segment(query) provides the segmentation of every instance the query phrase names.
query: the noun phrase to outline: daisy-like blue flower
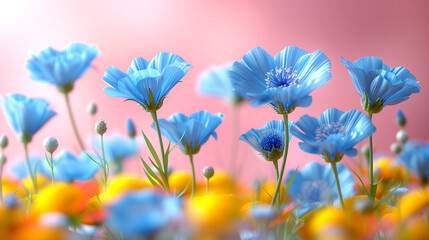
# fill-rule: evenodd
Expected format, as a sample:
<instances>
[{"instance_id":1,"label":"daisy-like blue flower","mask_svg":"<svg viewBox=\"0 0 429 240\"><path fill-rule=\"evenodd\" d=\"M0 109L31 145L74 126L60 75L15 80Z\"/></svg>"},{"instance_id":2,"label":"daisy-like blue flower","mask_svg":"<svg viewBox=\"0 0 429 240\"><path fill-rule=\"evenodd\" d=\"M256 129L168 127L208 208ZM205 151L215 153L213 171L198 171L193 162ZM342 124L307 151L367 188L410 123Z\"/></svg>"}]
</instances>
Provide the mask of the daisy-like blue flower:
<instances>
[{"instance_id":1,"label":"daisy-like blue flower","mask_svg":"<svg viewBox=\"0 0 429 240\"><path fill-rule=\"evenodd\" d=\"M265 160L270 161L275 161L281 158L283 155L285 143L285 135L284 122L281 120L273 120L266 123L263 128L257 129L253 128L244 134L240 136L240 140L241 140L247 143L264 157ZM289 120L288 124L290 129L295 123ZM292 135L289 133L289 142Z\"/></svg>"},{"instance_id":2,"label":"daisy-like blue flower","mask_svg":"<svg viewBox=\"0 0 429 240\"><path fill-rule=\"evenodd\" d=\"M165 196L154 193L148 190L128 194L123 197L113 205L108 207L109 215L108 223L111 226L126 239L131 239L135 238L142 239L151 239L152 236L160 231L170 231L179 225L180 222L184 220L180 199L172 196ZM164 235L167 239L171 238Z\"/></svg>"},{"instance_id":3,"label":"daisy-like blue flower","mask_svg":"<svg viewBox=\"0 0 429 240\"><path fill-rule=\"evenodd\" d=\"M331 204L332 203L338 203L339 201L338 193L336 189L336 181L330 165L324 166L316 162L310 162L302 169L296 173L293 183L288 192L293 198L301 203L300 210L300 217L311 211L322 206ZM337 164L338 176L341 183L341 191L344 198L353 197L356 193L354 189L355 181L350 170L341 164ZM291 169L285 182L289 182L295 171Z\"/></svg>"},{"instance_id":4,"label":"daisy-like blue flower","mask_svg":"<svg viewBox=\"0 0 429 240\"><path fill-rule=\"evenodd\" d=\"M56 112L52 111L47 101L43 99L39 98L29 98L23 95L19 94L12 94L6 96L5 101L0 97L0 103L3 109L5 115L10 125L14 131L18 136L19 140L24 143L29 143L36 132L51 118L56 115Z\"/></svg>"},{"instance_id":5,"label":"daisy-like blue flower","mask_svg":"<svg viewBox=\"0 0 429 240\"><path fill-rule=\"evenodd\" d=\"M29 176L28 166L24 159L23 161L17 161L12 165L11 170L11 171L17 178L22 179L28 176ZM31 156L29 159L29 164L31 169L37 173L35 174L42 174L47 175L43 168L41 168L39 164L44 161L44 156L43 158L39 156ZM38 166L37 167L37 168L34 167Z\"/></svg>"},{"instance_id":6,"label":"daisy-like blue flower","mask_svg":"<svg viewBox=\"0 0 429 240\"><path fill-rule=\"evenodd\" d=\"M189 117L182 113L177 113L171 116L168 120L160 119L159 123L162 135L169 139L174 144L178 144L184 154L191 155L198 153L202 145L207 142L207 141L211 135L217 140L217 136L215 129L223 122L224 116L222 113L211 114L209 111L197 111L189 116ZM154 122L151 127L155 129Z\"/></svg>"},{"instance_id":7,"label":"daisy-like blue flower","mask_svg":"<svg viewBox=\"0 0 429 240\"><path fill-rule=\"evenodd\" d=\"M56 181L61 181L70 182L74 180L85 181L90 179L99 171L99 166L93 162L89 160L86 152L82 152L78 158L73 154L66 150L65 150L60 153L53 159L54 169L54 176ZM45 159L40 165L41 171L46 175L52 178L51 169ZM91 157L95 158L94 156Z\"/></svg>"},{"instance_id":8,"label":"daisy-like blue flower","mask_svg":"<svg viewBox=\"0 0 429 240\"><path fill-rule=\"evenodd\" d=\"M232 63L227 63L221 66L214 66L209 69L204 71L199 75L198 80L198 90L203 94L216 97L222 98L228 102L235 104L241 103L243 99L242 95L234 91L231 81L229 71L232 66Z\"/></svg>"},{"instance_id":9,"label":"daisy-like blue flower","mask_svg":"<svg viewBox=\"0 0 429 240\"><path fill-rule=\"evenodd\" d=\"M415 76L410 73L406 68L400 67L390 68L382 62L381 58L375 57L364 57L357 60L353 63L342 58L341 57L341 62L348 70L353 83L362 98L362 106L365 111L373 113L379 113L385 105L395 105L408 99L411 94L415 93L419 93L421 88Z\"/></svg>"},{"instance_id":10,"label":"daisy-like blue flower","mask_svg":"<svg viewBox=\"0 0 429 240\"><path fill-rule=\"evenodd\" d=\"M296 123L296 126L292 126L291 133L296 137L302 140L299 144L300 148L306 152L321 155L324 160L331 163L340 161L344 154L348 156L356 156L358 151L353 147L358 143L368 137L375 132L376 128L371 122L370 118L361 112L353 109L347 112L343 112L334 108L330 108L320 115L318 119L305 115L300 118Z\"/></svg>"},{"instance_id":11,"label":"daisy-like blue flower","mask_svg":"<svg viewBox=\"0 0 429 240\"><path fill-rule=\"evenodd\" d=\"M62 92L67 93L71 91L76 80L84 74L88 69L92 60L100 53L95 45L88 45L81 43L72 43L62 51L58 51L50 47L42 50L37 56L33 55L28 61L26 66L30 71L30 77L34 80L53 84Z\"/></svg>"},{"instance_id":12,"label":"daisy-like blue flower","mask_svg":"<svg viewBox=\"0 0 429 240\"><path fill-rule=\"evenodd\" d=\"M104 88L104 92L111 97L119 97L134 101L138 103L147 111L152 112L161 108L164 99L170 91L185 75L191 65L184 61L180 56L170 53L161 52L157 54L150 62L140 57L134 59L131 65L126 73L112 66L106 70L103 79L109 86Z\"/></svg>"},{"instance_id":13,"label":"daisy-like blue flower","mask_svg":"<svg viewBox=\"0 0 429 240\"><path fill-rule=\"evenodd\" d=\"M402 153L398 157L397 161L402 163L412 172L416 174L425 186L429 181L429 143L424 143L417 141L410 141L405 144Z\"/></svg>"},{"instance_id":14,"label":"daisy-like blue flower","mask_svg":"<svg viewBox=\"0 0 429 240\"><path fill-rule=\"evenodd\" d=\"M235 91L247 98L254 99L249 103L255 107L267 104L271 105L278 114L286 114L290 113L297 107L306 107L310 106L312 102L312 97L308 95L314 90L322 86L331 79L331 65L330 61L322 51L318 50L312 53L308 53L298 47L290 46L276 54L274 58L266 52L263 48L259 47L252 49L244 55L242 60L234 63L230 71L231 80Z\"/></svg>"}]
</instances>

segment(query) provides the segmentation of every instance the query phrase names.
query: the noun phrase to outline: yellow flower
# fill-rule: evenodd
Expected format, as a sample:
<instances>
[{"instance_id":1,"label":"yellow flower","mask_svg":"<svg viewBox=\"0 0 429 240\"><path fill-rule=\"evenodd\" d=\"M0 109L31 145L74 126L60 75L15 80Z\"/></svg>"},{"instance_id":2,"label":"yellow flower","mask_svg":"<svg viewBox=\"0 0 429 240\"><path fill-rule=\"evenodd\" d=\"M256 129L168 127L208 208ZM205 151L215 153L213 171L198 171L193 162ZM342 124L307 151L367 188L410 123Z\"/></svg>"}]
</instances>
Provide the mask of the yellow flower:
<instances>
[{"instance_id":1,"label":"yellow flower","mask_svg":"<svg viewBox=\"0 0 429 240\"><path fill-rule=\"evenodd\" d=\"M42 190L38 196L38 197L31 209L34 214L38 216L44 213L51 212L57 212L62 213L70 217L77 217L82 213L86 206L86 199L84 193L80 189L75 186L62 183L56 183L55 190L50 186Z\"/></svg>"},{"instance_id":2,"label":"yellow flower","mask_svg":"<svg viewBox=\"0 0 429 240\"><path fill-rule=\"evenodd\" d=\"M418 213L422 212L422 210L429 206L429 193L425 190L417 190L419 191L414 191L407 194L402 197L399 203L399 209L401 218L404 220Z\"/></svg>"},{"instance_id":3,"label":"yellow flower","mask_svg":"<svg viewBox=\"0 0 429 240\"><path fill-rule=\"evenodd\" d=\"M183 192L188 185L188 188L186 192L185 191L185 195L190 194L191 190L190 192L192 182L191 181L192 177L188 172L182 171L173 171L169 177L169 181L170 189L171 192L176 192L176 194L179 194Z\"/></svg>"},{"instance_id":4,"label":"yellow flower","mask_svg":"<svg viewBox=\"0 0 429 240\"><path fill-rule=\"evenodd\" d=\"M109 185L108 194L107 199L115 199L120 196L129 192L139 190L144 188L148 188L152 187L152 184L147 180L140 177L136 175L124 174L120 175L118 175L113 178L112 179ZM100 190L101 193L104 191ZM103 194L99 194L102 196Z\"/></svg>"},{"instance_id":5,"label":"yellow flower","mask_svg":"<svg viewBox=\"0 0 429 240\"><path fill-rule=\"evenodd\" d=\"M389 181L400 182L404 181L406 173L405 174L405 169L399 165L395 164L393 159L386 157L377 160L374 165L374 172L376 173L377 179L383 179L383 182Z\"/></svg>"}]
</instances>

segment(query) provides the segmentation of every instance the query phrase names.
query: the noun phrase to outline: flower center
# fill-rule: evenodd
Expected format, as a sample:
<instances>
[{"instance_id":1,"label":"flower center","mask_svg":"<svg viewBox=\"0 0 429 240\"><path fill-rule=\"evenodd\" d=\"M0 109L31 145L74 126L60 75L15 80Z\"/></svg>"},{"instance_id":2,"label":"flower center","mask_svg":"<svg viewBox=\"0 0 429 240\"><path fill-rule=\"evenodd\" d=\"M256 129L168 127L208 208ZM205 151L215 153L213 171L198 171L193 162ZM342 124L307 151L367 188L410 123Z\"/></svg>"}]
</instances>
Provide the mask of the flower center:
<instances>
[{"instance_id":1,"label":"flower center","mask_svg":"<svg viewBox=\"0 0 429 240\"><path fill-rule=\"evenodd\" d=\"M265 131L260 138L259 141L264 152L272 152L274 148L280 150L282 150L283 143L284 139L283 134L281 131L271 129L266 131Z\"/></svg>"},{"instance_id":2,"label":"flower center","mask_svg":"<svg viewBox=\"0 0 429 240\"><path fill-rule=\"evenodd\" d=\"M299 80L300 80L297 76L297 71L295 71L291 72L291 67L287 68L281 67L277 67L266 73L266 77L265 81L268 89L275 89L284 87L288 87L294 85L299 85Z\"/></svg>"},{"instance_id":3,"label":"flower center","mask_svg":"<svg viewBox=\"0 0 429 240\"><path fill-rule=\"evenodd\" d=\"M344 135L345 133L345 127L342 123L336 122L332 122L334 123L324 124L317 128L315 132L316 136L315 138L317 142L321 142L326 140L330 136L335 134L338 135Z\"/></svg>"}]
</instances>

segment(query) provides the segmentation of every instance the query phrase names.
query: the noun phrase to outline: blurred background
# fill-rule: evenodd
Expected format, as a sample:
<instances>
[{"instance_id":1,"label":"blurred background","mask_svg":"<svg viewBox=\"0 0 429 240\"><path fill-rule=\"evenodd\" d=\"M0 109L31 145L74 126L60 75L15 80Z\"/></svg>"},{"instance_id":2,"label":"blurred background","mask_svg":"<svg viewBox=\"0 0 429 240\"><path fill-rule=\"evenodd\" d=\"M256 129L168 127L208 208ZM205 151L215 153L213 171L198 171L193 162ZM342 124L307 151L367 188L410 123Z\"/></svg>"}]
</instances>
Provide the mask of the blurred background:
<instances>
[{"instance_id":1,"label":"blurred background","mask_svg":"<svg viewBox=\"0 0 429 240\"><path fill-rule=\"evenodd\" d=\"M219 65L229 61L239 61L246 52L254 47L260 46L273 55L291 44L311 52L320 48L332 61L332 81L313 92L313 104L307 108L299 108L290 115L290 120L297 121L304 113L316 117L328 108L334 107L344 111L351 109L361 110L360 97L354 88L346 69L340 62L341 57L352 61L365 56L380 56L389 67L404 66L417 77L422 87L421 93L398 105L387 107L374 117L377 131L374 137L375 152L388 154L398 128L395 123L396 112L399 106L404 112L408 121L406 129L410 137L426 141L429 137L427 126L429 96L425 89L429 86L426 80L429 76L428 66L429 40L429 1L347 1L337 0L315 1L203 1L195 0L173 1L29 1L8 1L0 0L0 94L21 93L31 97L42 97L48 100L58 114L37 133L30 145L30 155L45 154L41 143L46 136L53 136L59 139L60 149L78 150L78 146L69 121L63 96L52 86L31 80L25 65L31 53L37 53L48 45L60 50L73 41L97 45L101 53L93 62L93 67L77 82L71 96L72 106L80 131L88 147L94 132L94 121L101 116L108 124L108 135L116 131L126 136L126 120L129 116L135 121L137 128L144 130L158 147L156 133L150 127L152 121L149 113L145 112L134 102L125 102L121 99L108 97L102 90L106 84L101 80L105 70L112 65L125 71L133 59L139 56L149 60L162 51L178 54L193 66L183 80L171 91L157 115L163 119L178 111L188 114L203 109L213 113L220 112L225 114L225 120L218 129L218 140L210 139L195 158L196 171L200 173L205 165L213 165L216 169L229 167L229 153L232 142L239 139L231 139L231 107L221 100L204 96L197 91L197 79L200 73L212 65ZM275 177L272 164L266 162L246 144L241 141L236 166L241 166L243 179L259 177ZM267 106L255 108L244 103L240 111L240 135L252 128L261 128L267 121L282 118ZM9 160L15 161L24 157L23 149L1 112L0 117L0 133L5 132L9 138L9 146L6 150ZM297 139L292 138L287 168L303 167L307 161L318 159L315 155L306 154L299 149ZM174 168L190 170L188 159L176 148L171 157L170 163ZM92 100L96 101L99 110L95 120L86 112L86 105ZM141 166L131 159L126 168L130 171L137 171ZM354 164L356 159L344 157L343 162ZM140 155L145 158L149 153L144 145Z\"/></svg>"}]
</instances>

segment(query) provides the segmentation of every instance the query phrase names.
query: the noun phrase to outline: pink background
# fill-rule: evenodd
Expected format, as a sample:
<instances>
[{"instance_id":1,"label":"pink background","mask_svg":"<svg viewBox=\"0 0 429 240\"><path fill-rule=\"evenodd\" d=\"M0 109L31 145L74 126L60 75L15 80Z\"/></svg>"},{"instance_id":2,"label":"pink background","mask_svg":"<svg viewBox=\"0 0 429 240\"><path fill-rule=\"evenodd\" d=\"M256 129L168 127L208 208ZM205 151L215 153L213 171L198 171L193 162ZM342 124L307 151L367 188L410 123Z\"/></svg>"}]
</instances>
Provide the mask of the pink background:
<instances>
[{"instance_id":1,"label":"pink background","mask_svg":"<svg viewBox=\"0 0 429 240\"><path fill-rule=\"evenodd\" d=\"M427 1L260 1L193 1L1 1L0 6L0 91L2 95L18 92L33 97L45 97L59 114L37 133L30 146L31 154L44 154L41 141L48 136L58 137L60 148L77 149L77 144L70 126L63 97L52 86L30 80L25 64L31 52L37 53L45 47L50 46L59 49L74 41L96 44L102 53L93 63L94 68L89 70L77 83L71 96L74 112L79 123L79 128L87 143L93 132L93 120L86 111L86 104L94 99L100 108L96 118L103 117L108 123L108 134L116 131L126 134L126 117L133 117L139 130L143 129L156 144L156 134L149 126L151 122L150 114L141 110L137 104L109 97L102 90L106 84L101 80L105 70L112 65L125 70L134 58L140 56L150 60L157 52L166 51L180 55L193 66L183 80L172 90L158 116L166 118L178 110L188 114L201 109L224 113L227 117L218 130L219 141L209 140L195 158L196 168L199 173L205 165L222 166L227 164L231 142L231 121L230 107L220 100L203 96L196 91L197 75L212 64L221 64L227 61L237 61L251 48L261 46L273 55L287 46L294 45L312 52L320 48L332 61L332 81L313 93L313 104L308 108L299 108L289 118L295 121L305 113L315 117L331 106L346 111L352 108L361 110L359 96L353 86L346 69L340 62L340 56L352 61L364 56L380 56L389 67L405 66L421 81L422 92L399 105L404 111L408 120L407 130L411 138L427 140L429 136L427 129L427 107L429 96L426 92L428 72L429 34L429 5ZM388 152L398 128L395 124L395 117L398 106L388 107L375 117L377 132L374 137L376 152ZM239 143L240 159L245 177L273 176L272 165L263 161L246 143ZM240 134L251 128L260 128L269 120L282 118L268 106L256 108L245 105L241 110ZM8 125L2 112L0 116L0 132L6 132L10 140L10 146L5 152L12 161L23 156L22 147ZM297 139L292 138L288 169L312 160L320 160L317 156L304 153L298 148ZM171 164L179 168L189 169L188 159L176 149L171 158ZM141 156L147 156L148 150L144 147ZM134 168L136 161L130 161L129 169ZM351 164L355 159L343 158Z\"/></svg>"}]
</instances>

